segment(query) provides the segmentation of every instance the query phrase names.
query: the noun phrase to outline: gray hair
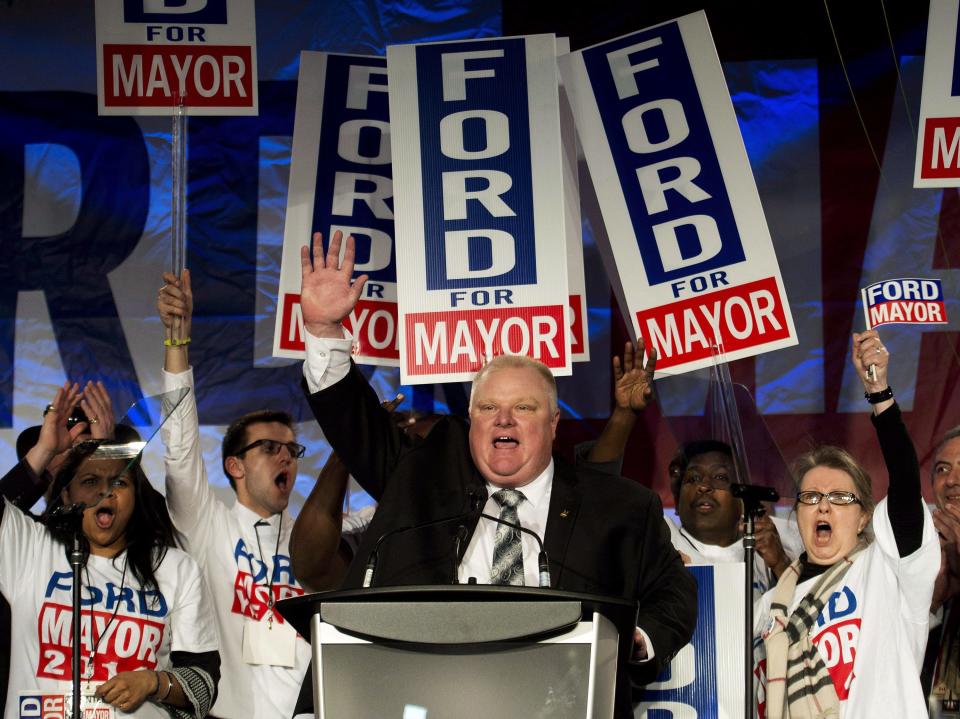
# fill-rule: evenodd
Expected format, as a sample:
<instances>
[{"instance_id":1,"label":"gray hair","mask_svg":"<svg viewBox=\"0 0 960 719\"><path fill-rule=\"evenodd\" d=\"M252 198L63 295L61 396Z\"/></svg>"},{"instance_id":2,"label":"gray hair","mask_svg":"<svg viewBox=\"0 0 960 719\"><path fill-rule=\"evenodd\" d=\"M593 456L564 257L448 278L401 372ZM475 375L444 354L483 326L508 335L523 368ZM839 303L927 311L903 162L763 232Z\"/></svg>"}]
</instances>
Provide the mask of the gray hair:
<instances>
[{"instance_id":1,"label":"gray hair","mask_svg":"<svg viewBox=\"0 0 960 719\"><path fill-rule=\"evenodd\" d=\"M504 354L496 357L486 363L475 375L472 382L469 405L470 410L473 410L474 399L477 388L488 375L499 370L508 369L532 369L539 375L544 382L548 397L549 410L551 414L556 413L558 406L558 399L556 381L550 370L542 362L523 355L510 355Z\"/></svg>"},{"instance_id":2,"label":"gray hair","mask_svg":"<svg viewBox=\"0 0 960 719\"><path fill-rule=\"evenodd\" d=\"M856 494L860 500L863 511L872 518L875 506L872 490L872 481L868 473L848 451L840 447L832 445L820 445L802 454L793 461L791 469L796 486L800 491L803 478L808 472L817 467L825 467L841 471L848 475L853 481ZM872 524L868 524L864 531L864 536L868 541L872 541ZM793 506L796 511L798 499Z\"/></svg>"}]
</instances>

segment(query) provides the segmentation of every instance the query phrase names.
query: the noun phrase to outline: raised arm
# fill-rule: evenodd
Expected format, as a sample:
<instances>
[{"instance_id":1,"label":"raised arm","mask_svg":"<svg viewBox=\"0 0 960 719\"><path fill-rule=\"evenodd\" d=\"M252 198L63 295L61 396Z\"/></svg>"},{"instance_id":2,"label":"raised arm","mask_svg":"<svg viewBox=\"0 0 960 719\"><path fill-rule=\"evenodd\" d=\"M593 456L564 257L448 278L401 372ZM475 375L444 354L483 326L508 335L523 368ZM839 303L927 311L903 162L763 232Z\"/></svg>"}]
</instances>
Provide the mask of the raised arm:
<instances>
[{"instance_id":1,"label":"raised arm","mask_svg":"<svg viewBox=\"0 0 960 719\"><path fill-rule=\"evenodd\" d=\"M628 341L625 345L622 362L619 356L615 355L612 359L612 368L614 380L614 405L611 415L600 436L586 457L587 463L600 464L611 462L622 462L627 442L636 422L637 415L643 411L653 396L653 381L657 357L656 349L651 347L645 367L643 361L645 346L643 338L639 338L636 347Z\"/></svg>"},{"instance_id":2,"label":"raised arm","mask_svg":"<svg viewBox=\"0 0 960 719\"><path fill-rule=\"evenodd\" d=\"M184 387L190 390L161 428L161 433L166 449L165 457L166 477L165 482L167 503L175 525L192 551L214 530L215 523L205 516L216 506L221 506L209 486L200 443L199 422L188 351L192 320L193 301L190 272L186 268L179 279L171 273L163 274L164 284L160 289L157 302L158 312L165 329L163 376L165 391L173 391Z\"/></svg>"},{"instance_id":3,"label":"raised arm","mask_svg":"<svg viewBox=\"0 0 960 719\"><path fill-rule=\"evenodd\" d=\"M347 238L341 263L340 251L343 238L341 231L336 231L331 239L327 252L324 257L321 233L314 233L312 255L310 248L305 246L301 248L301 262L302 278L300 304L305 330L316 337L338 339L343 337L341 322L354 308L363 290L368 275L362 275L352 282L355 256L355 243L352 237Z\"/></svg>"},{"instance_id":4,"label":"raised arm","mask_svg":"<svg viewBox=\"0 0 960 719\"><path fill-rule=\"evenodd\" d=\"M921 546L924 522L924 511L919 464L915 449L887 381L887 373L890 355L875 329L861 333L853 333L852 361L873 407L872 419L888 472L889 482L887 510L900 557L909 556Z\"/></svg>"}]
</instances>

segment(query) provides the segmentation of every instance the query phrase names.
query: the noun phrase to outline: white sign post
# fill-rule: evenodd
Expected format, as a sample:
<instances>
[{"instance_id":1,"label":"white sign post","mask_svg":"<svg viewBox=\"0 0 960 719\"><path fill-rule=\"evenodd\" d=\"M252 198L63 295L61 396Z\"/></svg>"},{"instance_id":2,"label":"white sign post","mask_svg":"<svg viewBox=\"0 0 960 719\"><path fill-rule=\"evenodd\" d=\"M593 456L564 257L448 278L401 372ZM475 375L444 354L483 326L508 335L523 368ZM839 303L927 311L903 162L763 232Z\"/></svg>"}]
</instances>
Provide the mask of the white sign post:
<instances>
[{"instance_id":1,"label":"white sign post","mask_svg":"<svg viewBox=\"0 0 960 719\"><path fill-rule=\"evenodd\" d=\"M570 374L567 277L556 46L553 35L387 47L396 205L397 266L402 382L411 384L469 380L487 358L503 353L529 355L543 362L557 375Z\"/></svg>"},{"instance_id":2,"label":"white sign post","mask_svg":"<svg viewBox=\"0 0 960 719\"><path fill-rule=\"evenodd\" d=\"M611 278L633 333L658 349L658 369L677 374L711 365L716 346L727 361L755 355L798 343L774 250L740 132L703 11L560 57L560 64L604 220L617 275Z\"/></svg>"}]
</instances>

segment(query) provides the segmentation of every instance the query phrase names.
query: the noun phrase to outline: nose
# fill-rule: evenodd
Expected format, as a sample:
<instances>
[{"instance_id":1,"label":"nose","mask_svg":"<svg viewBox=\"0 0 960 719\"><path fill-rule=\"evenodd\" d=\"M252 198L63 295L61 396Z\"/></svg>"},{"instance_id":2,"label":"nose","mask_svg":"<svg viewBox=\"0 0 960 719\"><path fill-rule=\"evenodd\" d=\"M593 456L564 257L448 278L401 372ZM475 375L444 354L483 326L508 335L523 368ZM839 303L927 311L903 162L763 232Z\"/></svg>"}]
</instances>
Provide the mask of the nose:
<instances>
[{"instance_id":1,"label":"nose","mask_svg":"<svg viewBox=\"0 0 960 719\"><path fill-rule=\"evenodd\" d=\"M502 408L497 411L495 419L495 424L498 426L512 426L514 422L512 416L512 412L510 408Z\"/></svg>"},{"instance_id":2,"label":"nose","mask_svg":"<svg viewBox=\"0 0 960 719\"><path fill-rule=\"evenodd\" d=\"M714 491L714 487L711 480L708 478L703 478L697 482L696 487L698 493L703 494Z\"/></svg>"},{"instance_id":3,"label":"nose","mask_svg":"<svg viewBox=\"0 0 960 719\"><path fill-rule=\"evenodd\" d=\"M955 486L960 485L960 463L956 463L951 469L949 473L946 478L945 483L950 486Z\"/></svg>"}]
</instances>

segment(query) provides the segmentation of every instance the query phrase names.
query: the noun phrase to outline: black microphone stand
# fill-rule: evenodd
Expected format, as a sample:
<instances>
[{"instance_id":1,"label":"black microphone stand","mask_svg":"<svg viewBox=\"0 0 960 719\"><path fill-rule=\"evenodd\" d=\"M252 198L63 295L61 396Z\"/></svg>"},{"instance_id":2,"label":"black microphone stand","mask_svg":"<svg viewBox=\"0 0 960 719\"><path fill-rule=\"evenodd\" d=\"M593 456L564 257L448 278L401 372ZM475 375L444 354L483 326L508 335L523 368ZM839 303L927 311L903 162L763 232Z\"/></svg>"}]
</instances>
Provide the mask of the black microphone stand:
<instances>
[{"instance_id":1,"label":"black microphone stand","mask_svg":"<svg viewBox=\"0 0 960 719\"><path fill-rule=\"evenodd\" d=\"M68 557L72 572L72 655L71 659L72 677L72 702L71 717L78 719L82 717L81 708L81 593L82 569L84 564L85 554L82 547L82 518L85 505L81 503L58 507L51 511L48 518L48 524L71 531L71 547Z\"/></svg>"},{"instance_id":2,"label":"black microphone stand","mask_svg":"<svg viewBox=\"0 0 960 719\"><path fill-rule=\"evenodd\" d=\"M768 487L745 484L732 484L731 493L742 501L745 528L742 541L744 550L745 576L744 614L745 618L744 631L744 719L754 719L753 651L753 631L754 619L753 590L755 562L755 520L763 515L766 510L760 502L765 501L775 502L780 498L776 491Z\"/></svg>"}]
</instances>

